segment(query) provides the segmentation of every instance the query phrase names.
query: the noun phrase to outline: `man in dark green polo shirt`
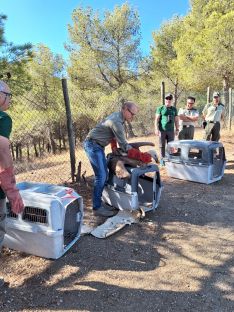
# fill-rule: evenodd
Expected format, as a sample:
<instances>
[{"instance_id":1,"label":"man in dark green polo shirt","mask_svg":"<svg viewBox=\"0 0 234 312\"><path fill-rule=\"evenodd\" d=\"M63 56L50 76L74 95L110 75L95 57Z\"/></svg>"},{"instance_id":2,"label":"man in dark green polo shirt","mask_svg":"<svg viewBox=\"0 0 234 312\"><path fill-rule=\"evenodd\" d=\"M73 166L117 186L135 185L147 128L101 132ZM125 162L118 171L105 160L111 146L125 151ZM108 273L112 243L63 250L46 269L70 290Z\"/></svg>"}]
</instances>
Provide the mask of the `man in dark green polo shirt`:
<instances>
[{"instance_id":1,"label":"man in dark green polo shirt","mask_svg":"<svg viewBox=\"0 0 234 312\"><path fill-rule=\"evenodd\" d=\"M178 135L179 129L179 120L177 112L177 109L173 106L172 105L173 96L171 93L167 93L165 97L165 105L162 105L156 109L155 124L155 134L160 137L159 138L159 145L161 157L160 164L162 166L164 166L164 162L163 158L165 157L165 151L166 141L167 143L174 140L175 135ZM176 130L174 133L174 126L175 125Z\"/></svg>"}]
</instances>

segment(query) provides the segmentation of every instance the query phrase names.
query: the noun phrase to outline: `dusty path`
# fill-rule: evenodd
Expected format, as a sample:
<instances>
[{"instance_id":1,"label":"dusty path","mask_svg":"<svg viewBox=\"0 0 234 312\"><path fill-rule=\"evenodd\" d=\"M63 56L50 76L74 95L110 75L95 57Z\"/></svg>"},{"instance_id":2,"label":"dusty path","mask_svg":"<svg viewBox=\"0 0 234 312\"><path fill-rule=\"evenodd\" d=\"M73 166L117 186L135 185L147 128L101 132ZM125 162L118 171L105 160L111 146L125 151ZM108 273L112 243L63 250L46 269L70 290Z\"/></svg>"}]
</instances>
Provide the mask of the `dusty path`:
<instances>
[{"instance_id":1,"label":"dusty path","mask_svg":"<svg viewBox=\"0 0 234 312\"><path fill-rule=\"evenodd\" d=\"M234 211L234 146L232 136L225 136L223 140L225 147L228 161L224 179L212 185L206 185L167 178L164 168L161 172L164 188L159 207L155 213L148 213L145 219L140 223L126 227L121 231L108 239L100 240L90 236L85 236L63 257L55 261L48 260L4 249L1 258L1 271L9 285L0 290L0 311L149 311L186 311L190 312L205 311L229 312L234 311ZM86 221L90 215L90 194L79 186L79 191L84 197L87 206Z\"/></svg>"}]
</instances>

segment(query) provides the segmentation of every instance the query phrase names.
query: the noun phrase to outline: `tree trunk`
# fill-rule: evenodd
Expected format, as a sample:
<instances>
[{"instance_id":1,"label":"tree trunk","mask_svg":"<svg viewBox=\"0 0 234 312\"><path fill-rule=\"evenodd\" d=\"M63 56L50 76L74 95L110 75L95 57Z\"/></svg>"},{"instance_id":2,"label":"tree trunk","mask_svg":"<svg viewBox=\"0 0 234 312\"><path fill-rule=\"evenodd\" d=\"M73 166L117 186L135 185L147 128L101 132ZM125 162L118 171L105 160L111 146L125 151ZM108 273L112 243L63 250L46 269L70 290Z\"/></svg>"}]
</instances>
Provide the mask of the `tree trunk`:
<instances>
[{"instance_id":1,"label":"tree trunk","mask_svg":"<svg viewBox=\"0 0 234 312\"><path fill-rule=\"evenodd\" d=\"M15 146L16 150L16 160L20 159L19 158L19 146L17 142L16 144L16 148Z\"/></svg>"},{"instance_id":2,"label":"tree trunk","mask_svg":"<svg viewBox=\"0 0 234 312\"><path fill-rule=\"evenodd\" d=\"M14 162L15 160L15 155L13 143L10 144L11 148L12 158Z\"/></svg>"},{"instance_id":3,"label":"tree trunk","mask_svg":"<svg viewBox=\"0 0 234 312\"><path fill-rule=\"evenodd\" d=\"M53 138L53 134L51 130L49 134L50 135L50 139L52 150L52 152L55 156L56 152L56 144L54 139Z\"/></svg>"},{"instance_id":4,"label":"tree trunk","mask_svg":"<svg viewBox=\"0 0 234 312\"><path fill-rule=\"evenodd\" d=\"M33 142L35 157L39 158L37 157L39 157L39 153L37 149L37 146L35 138L34 137Z\"/></svg>"},{"instance_id":5,"label":"tree trunk","mask_svg":"<svg viewBox=\"0 0 234 312\"><path fill-rule=\"evenodd\" d=\"M39 137L38 141L39 147L39 153L41 157L43 154L43 152L41 144L41 140Z\"/></svg>"},{"instance_id":6,"label":"tree trunk","mask_svg":"<svg viewBox=\"0 0 234 312\"><path fill-rule=\"evenodd\" d=\"M30 153L29 144L27 142L27 159L29 162L30 158Z\"/></svg>"},{"instance_id":7,"label":"tree trunk","mask_svg":"<svg viewBox=\"0 0 234 312\"><path fill-rule=\"evenodd\" d=\"M44 154L45 151L45 140L43 136L42 141L42 148Z\"/></svg>"},{"instance_id":8,"label":"tree trunk","mask_svg":"<svg viewBox=\"0 0 234 312\"><path fill-rule=\"evenodd\" d=\"M63 148L65 150L67 150L66 145L66 140L64 135L62 136Z\"/></svg>"},{"instance_id":9,"label":"tree trunk","mask_svg":"<svg viewBox=\"0 0 234 312\"><path fill-rule=\"evenodd\" d=\"M177 106L178 96L178 79L176 78L174 85L174 106L176 107Z\"/></svg>"},{"instance_id":10,"label":"tree trunk","mask_svg":"<svg viewBox=\"0 0 234 312\"><path fill-rule=\"evenodd\" d=\"M61 154L62 151L62 130L61 123L59 123L59 130L58 128L59 136L59 150Z\"/></svg>"},{"instance_id":11,"label":"tree trunk","mask_svg":"<svg viewBox=\"0 0 234 312\"><path fill-rule=\"evenodd\" d=\"M19 158L21 162L22 160L22 145L23 144L19 143Z\"/></svg>"},{"instance_id":12,"label":"tree trunk","mask_svg":"<svg viewBox=\"0 0 234 312\"><path fill-rule=\"evenodd\" d=\"M226 75L223 79L223 85L224 101L223 103L225 107L225 115L223 125L223 126L225 129L227 125L227 121L229 113L229 104L228 106L229 100L229 80L227 76Z\"/></svg>"}]
</instances>

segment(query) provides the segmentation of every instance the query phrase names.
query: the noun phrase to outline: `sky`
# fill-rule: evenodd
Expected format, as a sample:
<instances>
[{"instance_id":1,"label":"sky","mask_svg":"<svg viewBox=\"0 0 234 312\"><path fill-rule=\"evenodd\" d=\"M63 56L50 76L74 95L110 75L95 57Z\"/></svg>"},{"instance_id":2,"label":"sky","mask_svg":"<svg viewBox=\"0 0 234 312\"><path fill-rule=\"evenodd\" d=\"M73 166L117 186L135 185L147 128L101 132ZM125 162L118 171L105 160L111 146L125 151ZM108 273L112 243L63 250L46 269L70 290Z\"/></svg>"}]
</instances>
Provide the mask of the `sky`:
<instances>
[{"instance_id":1,"label":"sky","mask_svg":"<svg viewBox=\"0 0 234 312\"><path fill-rule=\"evenodd\" d=\"M69 38L68 34L67 25L72 23L71 16L74 9L81 6L84 8L88 6L92 7L94 11L98 10L101 14L106 10L112 11L116 5L120 5L126 2L138 11L141 22L141 33L142 37L141 44L141 48L143 55L147 55L150 50L150 46L153 42L152 35L152 31L157 31L162 23L176 15L183 16L187 14L189 10L189 0L131 0L127 1L115 0L85 0L81 1L77 0L0 0L0 14L7 14L7 20L5 24L5 37L7 41L16 44L22 44L30 42L34 45L42 43L49 47L53 53L57 53L62 54L65 59L69 56L64 47L64 44L69 42Z\"/></svg>"}]
</instances>

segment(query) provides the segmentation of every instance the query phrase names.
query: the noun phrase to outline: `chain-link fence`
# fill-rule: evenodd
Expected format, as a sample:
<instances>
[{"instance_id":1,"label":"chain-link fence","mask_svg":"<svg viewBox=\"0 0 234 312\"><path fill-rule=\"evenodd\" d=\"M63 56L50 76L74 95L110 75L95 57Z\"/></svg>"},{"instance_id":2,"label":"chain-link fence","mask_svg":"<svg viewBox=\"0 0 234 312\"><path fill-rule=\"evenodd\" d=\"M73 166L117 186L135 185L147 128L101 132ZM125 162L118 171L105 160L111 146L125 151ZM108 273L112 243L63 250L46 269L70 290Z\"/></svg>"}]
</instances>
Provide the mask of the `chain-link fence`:
<instances>
[{"instance_id":1,"label":"chain-link fence","mask_svg":"<svg viewBox=\"0 0 234 312\"><path fill-rule=\"evenodd\" d=\"M38 85L31 91L22 95L14 97L11 108L9 113L13 120L13 129L11 137L11 148L14 165L17 177L17 181L28 181L43 182L61 184L74 180L78 181L92 174L91 167L83 149L83 142L88 132L104 117L112 112L120 109L121 101L116 98L112 101L102 98L101 103L97 103L94 93L93 96L93 102L86 98L85 94L70 87L66 97L62 86L54 88L46 85ZM133 136L144 136L152 132L153 121L155 108L150 104L145 106L143 111L141 111L138 117L133 123L126 126L126 133L128 137ZM69 119L69 111L66 109L69 108L71 113L71 119ZM72 142L74 142L74 155L72 149L73 149ZM146 115L149 122L145 120Z\"/></svg>"},{"instance_id":2,"label":"chain-link fence","mask_svg":"<svg viewBox=\"0 0 234 312\"><path fill-rule=\"evenodd\" d=\"M87 97L87 91L83 93L77 90L71 84L66 90L66 83L62 84L60 80L59 85L49 87L46 83L42 85L38 85L26 94L15 97L10 111L13 121L13 131L11 137L11 149L17 176L17 181L33 181L60 184L73 181L83 181L88 176L92 175L92 170L82 146L84 140L88 132L104 117L112 112L120 109L121 103L120 99L116 95L111 101L109 97L101 96L92 91L92 97ZM154 119L156 106L161 102L150 98L145 100L143 105L141 105L139 113L131 125L126 125L126 131L127 137L131 137L135 136L142 137L153 133L154 129ZM229 125L230 109L233 116L234 95L232 90L228 94L232 102L228 107L226 118L226 125ZM221 98L223 102L226 96L223 92ZM178 104L178 108L184 105L184 101ZM206 98L205 92L201 98ZM106 152L110 152L108 146Z\"/></svg>"}]
</instances>

